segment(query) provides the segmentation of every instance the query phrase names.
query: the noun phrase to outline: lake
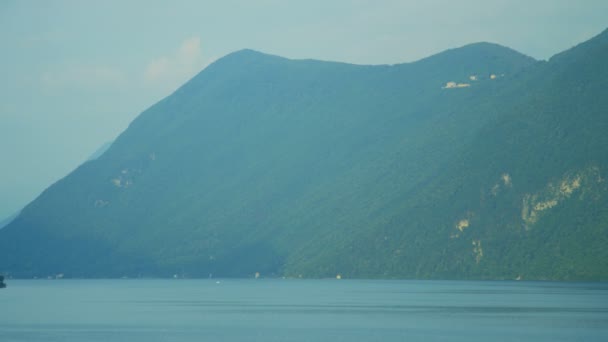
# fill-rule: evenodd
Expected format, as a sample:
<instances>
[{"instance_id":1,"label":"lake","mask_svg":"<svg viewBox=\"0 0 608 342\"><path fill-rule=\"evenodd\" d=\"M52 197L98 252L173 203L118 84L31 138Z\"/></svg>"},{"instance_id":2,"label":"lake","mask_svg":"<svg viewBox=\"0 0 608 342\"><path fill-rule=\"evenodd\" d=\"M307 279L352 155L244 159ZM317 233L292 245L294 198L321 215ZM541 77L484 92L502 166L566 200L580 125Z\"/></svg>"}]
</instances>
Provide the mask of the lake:
<instances>
[{"instance_id":1,"label":"lake","mask_svg":"<svg viewBox=\"0 0 608 342\"><path fill-rule=\"evenodd\" d=\"M8 288L0 290L0 341L249 341L562 341L608 341L608 283L425 281L348 280L217 279L199 280L9 280Z\"/></svg>"}]
</instances>

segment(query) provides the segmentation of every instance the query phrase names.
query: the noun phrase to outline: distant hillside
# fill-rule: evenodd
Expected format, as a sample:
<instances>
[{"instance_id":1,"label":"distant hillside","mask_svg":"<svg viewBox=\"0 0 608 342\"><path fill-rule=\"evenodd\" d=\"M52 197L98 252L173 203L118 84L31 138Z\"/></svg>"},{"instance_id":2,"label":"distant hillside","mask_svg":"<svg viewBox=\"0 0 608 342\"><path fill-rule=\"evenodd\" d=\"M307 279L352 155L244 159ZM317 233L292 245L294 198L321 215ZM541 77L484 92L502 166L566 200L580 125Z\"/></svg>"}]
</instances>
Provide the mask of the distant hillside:
<instances>
[{"instance_id":1,"label":"distant hillside","mask_svg":"<svg viewBox=\"0 0 608 342\"><path fill-rule=\"evenodd\" d=\"M86 163L47 190L0 233L0 271L18 277L45 276L61 273L68 277L117 277L124 276L249 277L258 272L265 276L387 278L532 279L608 279L608 206L605 170L608 165L607 114L608 45L605 33L543 63L496 44L480 43L450 50L414 63L385 66L364 66L309 60L291 60L250 50L237 51L215 62L175 92L138 116L103 155Z\"/></svg>"},{"instance_id":2,"label":"distant hillside","mask_svg":"<svg viewBox=\"0 0 608 342\"><path fill-rule=\"evenodd\" d=\"M111 146L112 142L106 142L99 147L87 160L88 161L96 159L104 153ZM14 213L16 214L10 215L10 216L0 220L0 229L4 227L14 220L19 214L20 213Z\"/></svg>"}]
</instances>

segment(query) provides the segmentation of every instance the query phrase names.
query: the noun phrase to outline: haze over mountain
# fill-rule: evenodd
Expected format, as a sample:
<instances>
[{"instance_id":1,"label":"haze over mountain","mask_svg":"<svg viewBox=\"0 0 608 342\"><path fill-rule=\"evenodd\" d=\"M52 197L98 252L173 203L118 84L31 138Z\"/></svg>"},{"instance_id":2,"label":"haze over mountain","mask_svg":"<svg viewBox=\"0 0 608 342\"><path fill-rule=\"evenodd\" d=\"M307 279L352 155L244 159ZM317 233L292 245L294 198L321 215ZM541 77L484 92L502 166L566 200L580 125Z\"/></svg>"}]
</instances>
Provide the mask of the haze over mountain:
<instances>
[{"instance_id":1,"label":"haze over mountain","mask_svg":"<svg viewBox=\"0 0 608 342\"><path fill-rule=\"evenodd\" d=\"M543 63L497 44L478 43L447 51L413 63L372 66L305 60L291 60L244 49L219 59L171 95L142 113L102 156L88 162L45 191L0 232L0 271L19 277L62 275L73 277L168 276L175 274L192 277L261 275L301 277L442 278L523 279L608 279L608 189L604 174L607 166L608 100L603 95L608 86L608 30L590 40Z\"/></svg>"},{"instance_id":2,"label":"haze over mountain","mask_svg":"<svg viewBox=\"0 0 608 342\"><path fill-rule=\"evenodd\" d=\"M104 153L110 147L112 142L107 142L103 144L87 158L87 162L88 161L96 159ZM0 219L0 229L9 224L13 219L17 217L19 213L18 212L13 214L12 214Z\"/></svg>"}]
</instances>

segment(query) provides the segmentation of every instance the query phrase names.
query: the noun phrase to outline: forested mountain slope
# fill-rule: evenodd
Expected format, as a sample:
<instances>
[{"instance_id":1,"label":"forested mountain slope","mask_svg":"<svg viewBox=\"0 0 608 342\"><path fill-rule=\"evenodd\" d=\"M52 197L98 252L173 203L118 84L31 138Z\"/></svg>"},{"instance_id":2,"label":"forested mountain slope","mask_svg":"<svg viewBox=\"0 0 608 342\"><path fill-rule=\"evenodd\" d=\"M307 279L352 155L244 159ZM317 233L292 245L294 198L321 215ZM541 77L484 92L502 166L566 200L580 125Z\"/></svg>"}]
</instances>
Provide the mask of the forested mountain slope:
<instances>
[{"instance_id":1,"label":"forested mountain slope","mask_svg":"<svg viewBox=\"0 0 608 342\"><path fill-rule=\"evenodd\" d=\"M23 210L17 219L0 231L0 271L22 277L61 274L71 277L165 276L252 276L256 271L268 276L426 278L559 279L607 279L608 193L604 179L607 162L607 87L608 33L604 34L541 63L507 48L487 43L472 44L411 63L388 66L362 66L310 60L291 60L243 49L216 61L174 93L141 114L101 157L88 162L48 189Z\"/></svg>"}]
</instances>

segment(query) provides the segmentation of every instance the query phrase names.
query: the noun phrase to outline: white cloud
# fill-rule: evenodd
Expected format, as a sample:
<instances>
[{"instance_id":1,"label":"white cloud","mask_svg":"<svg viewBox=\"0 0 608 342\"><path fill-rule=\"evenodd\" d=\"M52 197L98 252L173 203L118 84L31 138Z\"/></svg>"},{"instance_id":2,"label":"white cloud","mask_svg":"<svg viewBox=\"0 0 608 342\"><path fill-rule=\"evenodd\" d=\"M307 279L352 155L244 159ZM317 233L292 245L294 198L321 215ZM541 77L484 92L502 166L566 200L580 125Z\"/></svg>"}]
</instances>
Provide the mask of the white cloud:
<instances>
[{"instance_id":1,"label":"white cloud","mask_svg":"<svg viewBox=\"0 0 608 342\"><path fill-rule=\"evenodd\" d=\"M117 68L106 66L69 66L57 70L44 72L40 78L43 85L50 87L69 87L73 86L80 87L92 87L115 86L121 85L126 82L126 78L123 72Z\"/></svg>"},{"instance_id":2,"label":"white cloud","mask_svg":"<svg viewBox=\"0 0 608 342\"><path fill-rule=\"evenodd\" d=\"M159 57L149 62L144 72L144 79L146 83L152 85L161 84L167 87L177 87L193 76L209 64L212 60L203 58L200 40L200 37L192 37L183 41L179 48L172 55Z\"/></svg>"}]
</instances>

